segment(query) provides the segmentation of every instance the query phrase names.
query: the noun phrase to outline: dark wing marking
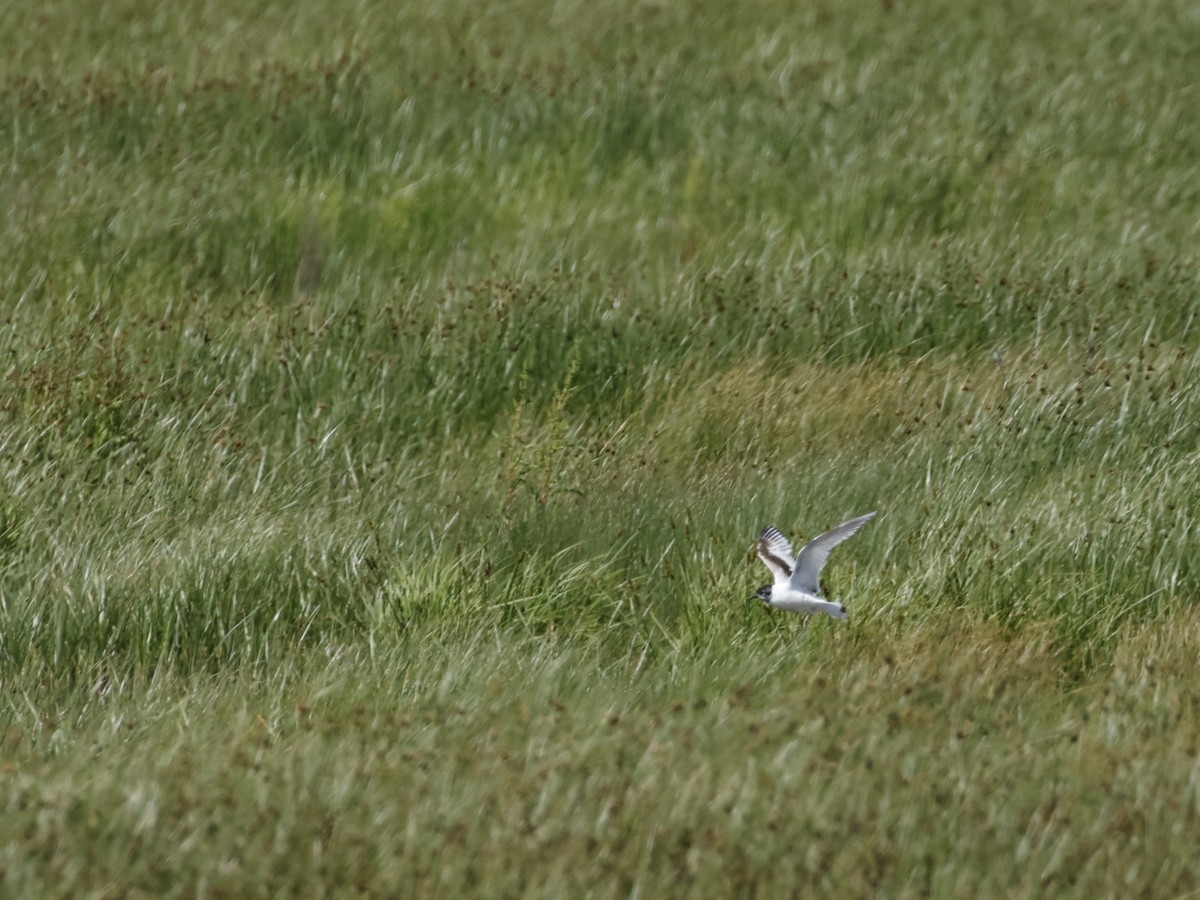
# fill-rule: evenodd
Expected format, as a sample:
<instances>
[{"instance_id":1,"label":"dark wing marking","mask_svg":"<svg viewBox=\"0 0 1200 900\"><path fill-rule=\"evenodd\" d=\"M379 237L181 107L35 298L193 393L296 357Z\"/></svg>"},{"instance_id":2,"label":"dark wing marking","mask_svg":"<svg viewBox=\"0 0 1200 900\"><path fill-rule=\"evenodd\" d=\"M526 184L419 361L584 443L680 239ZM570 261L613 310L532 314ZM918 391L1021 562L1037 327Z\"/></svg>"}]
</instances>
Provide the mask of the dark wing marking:
<instances>
[{"instance_id":1,"label":"dark wing marking","mask_svg":"<svg viewBox=\"0 0 1200 900\"><path fill-rule=\"evenodd\" d=\"M795 563L791 544L784 535L773 526L768 526L761 531L757 546L757 553L774 576L777 582L786 582L792 574Z\"/></svg>"}]
</instances>

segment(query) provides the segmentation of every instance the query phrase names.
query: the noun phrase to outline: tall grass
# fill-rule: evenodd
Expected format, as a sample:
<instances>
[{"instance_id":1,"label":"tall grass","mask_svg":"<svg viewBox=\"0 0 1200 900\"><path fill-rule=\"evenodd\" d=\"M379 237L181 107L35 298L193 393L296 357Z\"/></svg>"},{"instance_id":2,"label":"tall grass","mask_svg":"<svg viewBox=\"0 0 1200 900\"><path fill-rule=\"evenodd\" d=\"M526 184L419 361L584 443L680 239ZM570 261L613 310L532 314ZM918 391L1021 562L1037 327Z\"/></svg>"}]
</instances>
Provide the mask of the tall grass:
<instances>
[{"instance_id":1,"label":"tall grass","mask_svg":"<svg viewBox=\"0 0 1200 900\"><path fill-rule=\"evenodd\" d=\"M0 204L0 358L0 722L5 894L464 894L1176 895L1196 889L1195 665L1200 423L1196 290L1197 146L1190 61L1200 18L1177 5L823 5L469 4L158 8L133 0L90 9L13 3L0 12ZM750 544L768 521L798 539L870 508L883 514L832 558L824 587L851 609L850 622L802 624L746 601L764 575Z\"/></svg>"}]
</instances>

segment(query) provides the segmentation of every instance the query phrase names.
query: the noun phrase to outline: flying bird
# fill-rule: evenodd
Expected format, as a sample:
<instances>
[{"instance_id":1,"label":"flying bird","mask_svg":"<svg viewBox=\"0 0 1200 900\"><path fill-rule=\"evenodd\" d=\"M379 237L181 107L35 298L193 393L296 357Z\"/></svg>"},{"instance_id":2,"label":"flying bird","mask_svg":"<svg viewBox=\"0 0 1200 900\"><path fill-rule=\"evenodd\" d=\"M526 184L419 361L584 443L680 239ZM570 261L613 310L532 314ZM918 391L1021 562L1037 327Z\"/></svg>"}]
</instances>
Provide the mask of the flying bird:
<instances>
[{"instance_id":1,"label":"flying bird","mask_svg":"<svg viewBox=\"0 0 1200 900\"><path fill-rule=\"evenodd\" d=\"M798 555L794 555L790 542L776 527L768 526L762 530L757 543L757 553L774 576L774 583L759 588L754 597L773 607L808 614L825 613L836 619L848 618L845 606L821 597L819 576L833 548L856 533L878 513L874 511L848 521L819 535L803 547Z\"/></svg>"}]
</instances>

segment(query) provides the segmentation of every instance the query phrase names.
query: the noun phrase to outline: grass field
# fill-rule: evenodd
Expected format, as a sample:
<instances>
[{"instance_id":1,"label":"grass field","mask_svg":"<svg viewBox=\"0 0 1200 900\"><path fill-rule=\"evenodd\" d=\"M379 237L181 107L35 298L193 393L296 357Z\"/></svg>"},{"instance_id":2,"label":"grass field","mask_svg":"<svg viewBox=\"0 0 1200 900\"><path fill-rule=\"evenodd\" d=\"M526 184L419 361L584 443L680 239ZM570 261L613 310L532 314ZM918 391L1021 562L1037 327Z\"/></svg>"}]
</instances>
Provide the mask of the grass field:
<instances>
[{"instance_id":1,"label":"grass field","mask_svg":"<svg viewBox=\"0 0 1200 900\"><path fill-rule=\"evenodd\" d=\"M1180 2L542 3L332 4L14 2L0 8L0 305L0 895L13 897L542 896L1186 897L1200 893L1200 534L1193 514L1200 500L1200 126L1196 72L1200 6ZM768 576L750 548L770 522L797 540L872 508L881 516L833 555L824 586L851 618L809 624L746 600Z\"/></svg>"}]
</instances>

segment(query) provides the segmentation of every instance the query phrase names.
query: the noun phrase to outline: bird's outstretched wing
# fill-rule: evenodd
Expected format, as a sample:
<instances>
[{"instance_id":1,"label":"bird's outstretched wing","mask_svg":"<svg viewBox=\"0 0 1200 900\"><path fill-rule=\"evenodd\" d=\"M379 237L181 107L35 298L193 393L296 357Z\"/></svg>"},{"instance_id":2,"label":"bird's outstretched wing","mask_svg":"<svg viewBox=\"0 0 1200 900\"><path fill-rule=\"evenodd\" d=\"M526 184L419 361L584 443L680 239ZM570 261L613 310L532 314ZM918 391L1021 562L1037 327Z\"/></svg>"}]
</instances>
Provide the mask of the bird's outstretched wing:
<instances>
[{"instance_id":1,"label":"bird's outstretched wing","mask_svg":"<svg viewBox=\"0 0 1200 900\"><path fill-rule=\"evenodd\" d=\"M787 583L793 572L795 564L792 546L786 537L773 526L767 526L762 531L758 540L757 553L772 573L777 583Z\"/></svg>"},{"instance_id":2,"label":"bird's outstretched wing","mask_svg":"<svg viewBox=\"0 0 1200 900\"><path fill-rule=\"evenodd\" d=\"M792 589L819 596L820 592L819 576L833 548L853 535L878 513L871 512L846 522L819 535L802 548L792 568L790 583Z\"/></svg>"}]
</instances>

